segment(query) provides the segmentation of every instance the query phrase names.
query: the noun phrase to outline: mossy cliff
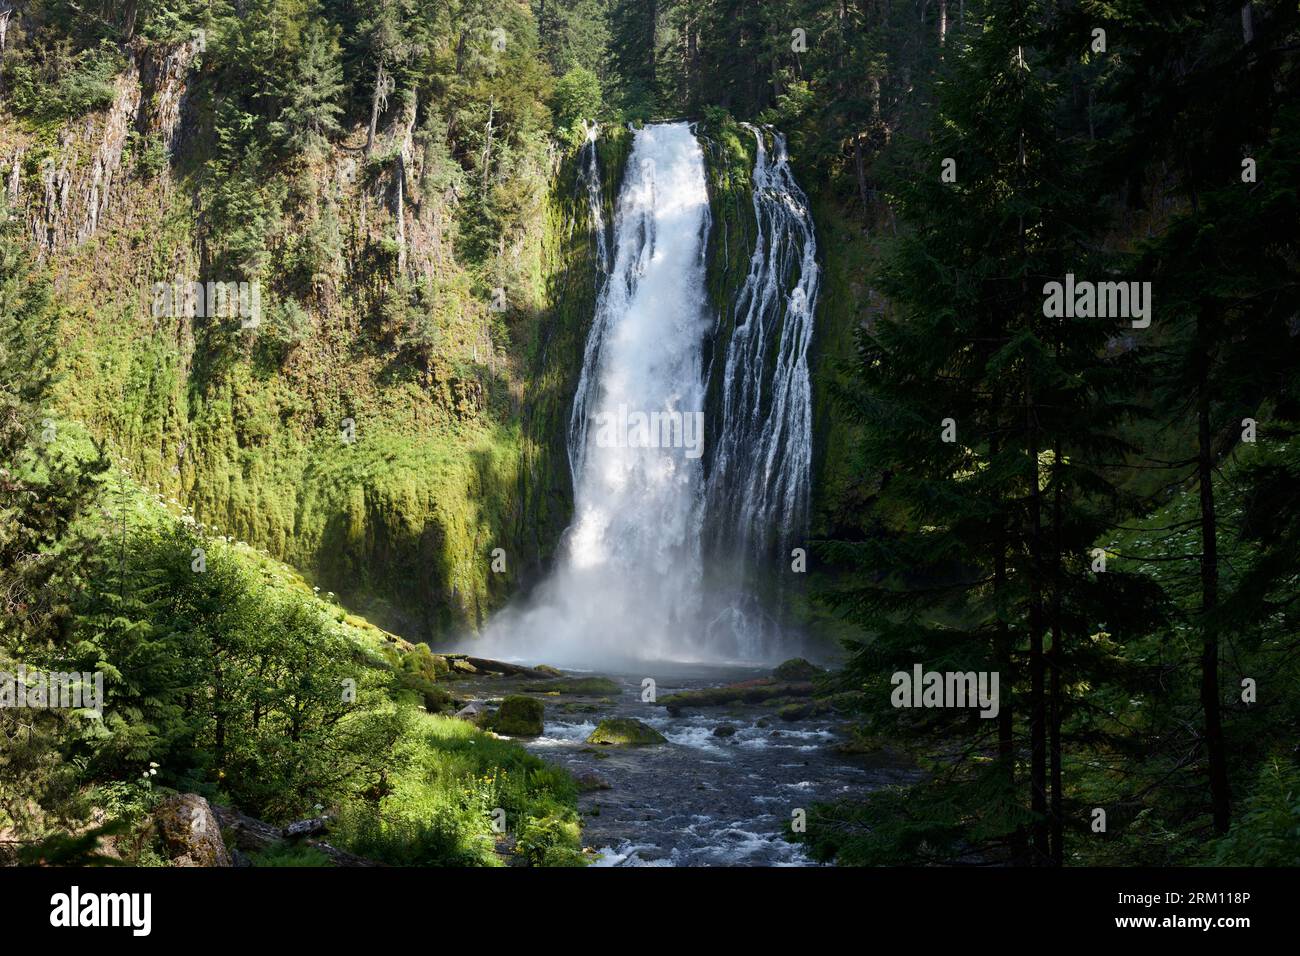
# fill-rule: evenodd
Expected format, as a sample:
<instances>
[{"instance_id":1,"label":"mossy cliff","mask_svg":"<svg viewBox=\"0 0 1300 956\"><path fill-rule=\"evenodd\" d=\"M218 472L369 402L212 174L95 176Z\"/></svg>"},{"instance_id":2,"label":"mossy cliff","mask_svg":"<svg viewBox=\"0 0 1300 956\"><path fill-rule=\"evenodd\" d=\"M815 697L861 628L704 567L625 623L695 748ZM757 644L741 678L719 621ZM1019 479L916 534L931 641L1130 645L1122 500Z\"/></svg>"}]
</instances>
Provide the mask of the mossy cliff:
<instances>
[{"instance_id":1,"label":"mossy cliff","mask_svg":"<svg viewBox=\"0 0 1300 956\"><path fill-rule=\"evenodd\" d=\"M0 113L0 151L10 196L57 281L62 375L55 414L79 421L123 456L139 482L188 506L209 530L268 550L383 626L414 639L438 639L473 628L544 565L569 517L571 491L563 435L595 294L594 241L575 151L546 153L515 199L524 225L493 251L491 270L466 264L457 191L439 180L438 161L412 132L414 110L400 110L367 156L363 128L318 155L284 162L233 197L212 182L211 141L186 107L195 49L184 44L132 50L109 106L64 124L39 124ZM193 305L157 310L157 283L260 279L261 322L205 315ZM207 223L234 206L259 229L265 249L234 276ZM608 220L629 136L615 127L599 140Z\"/></svg>"}]
</instances>

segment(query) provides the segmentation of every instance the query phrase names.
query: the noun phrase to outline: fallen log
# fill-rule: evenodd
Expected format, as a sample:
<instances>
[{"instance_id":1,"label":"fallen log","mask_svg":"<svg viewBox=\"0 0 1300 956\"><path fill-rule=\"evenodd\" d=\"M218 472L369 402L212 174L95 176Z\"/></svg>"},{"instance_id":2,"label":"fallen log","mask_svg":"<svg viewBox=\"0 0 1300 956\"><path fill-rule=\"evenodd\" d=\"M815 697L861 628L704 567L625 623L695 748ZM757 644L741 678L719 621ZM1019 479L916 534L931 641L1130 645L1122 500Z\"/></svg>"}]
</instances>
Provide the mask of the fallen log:
<instances>
[{"instance_id":1,"label":"fallen log","mask_svg":"<svg viewBox=\"0 0 1300 956\"><path fill-rule=\"evenodd\" d=\"M329 819L328 814L323 816L296 821L283 827L281 831L282 836L290 839L308 836L312 836L325 832Z\"/></svg>"}]
</instances>

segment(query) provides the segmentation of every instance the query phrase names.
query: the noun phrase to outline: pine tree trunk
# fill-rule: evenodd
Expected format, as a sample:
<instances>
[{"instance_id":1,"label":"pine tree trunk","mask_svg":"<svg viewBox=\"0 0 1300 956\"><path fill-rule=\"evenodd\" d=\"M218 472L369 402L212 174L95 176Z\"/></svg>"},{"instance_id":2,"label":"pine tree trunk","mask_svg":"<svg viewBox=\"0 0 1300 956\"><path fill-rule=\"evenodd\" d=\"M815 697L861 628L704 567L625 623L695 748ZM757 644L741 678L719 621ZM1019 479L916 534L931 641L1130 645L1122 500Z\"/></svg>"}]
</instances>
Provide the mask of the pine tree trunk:
<instances>
[{"instance_id":1,"label":"pine tree trunk","mask_svg":"<svg viewBox=\"0 0 1300 956\"><path fill-rule=\"evenodd\" d=\"M1226 763L1226 749L1222 726L1219 680L1219 647L1217 634L1210 619L1218 603L1218 568L1216 516L1213 483L1213 456L1211 444L1209 377L1204 313L1197 317L1198 437L1197 470L1200 496L1202 621L1202 642L1200 698L1204 715L1204 733L1209 772L1212 812L1215 830L1220 833L1228 831L1230 819L1230 792Z\"/></svg>"},{"instance_id":2,"label":"pine tree trunk","mask_svg":"<svg viewBox=\"0 0 1300 956\"><path fill-rule=\"evenodd\" d=\"M1005 774L1008 794L1014 795L1016 783L1014 743L1014 726L1011 690L1014 684L1012 669L1012 640L1003 614L1008 576L1007 557L1007 533L1004 519L1000 515L994 537L994 574L993 578L994 606L998 615L995 630L995 653L1000 679L999 713L997 717L998 759ZM989 427L989 456L991 461L998 456L1001 446L1000 439L1002 395L1000 390L995 389L991 397ZM1021 859L1024 855L1023 838L1018 834L1012 838L1013 856ZM1000 328L995 333L995 341L1000 342L1002 333Z\"/></svg>"},{"instance_id":3,"label":"pine tree trunk","mask_svg":"<svg viewBox=\"0 0 1300 956\"><path fill-rule=\"evenodd\" d=\"M373 149L381 107L381 102L386 96L385 88L387 83L387 74L381 61L377 73L374 88L372 92L372 106L365 152L366 157L371 155Z\"/></svg>"},{"instance_id":4,"label":"pine tree trunk","mask_svg":"<svg viewBox=\"0 0 1300 956\"><path fill-rule=\"evenodd\" d=\"M1061 534L1063 515L1062 490L1060 480L1061 447L1058 439L1053 446L1053 589L1051 611L1051 629L1052 641L1048 663L1050 674L1048 714L1049 730L1051 825L1050 841L1052 862L1059 867L1064 862L1061 730L1061 656L1062 628L1062 539Z\"/></svg>"},{"instance_id":5,"label":"pine tree trunk","mask_svg":"<svg viewBox=\"0 0 1300 956\"><path fill-rule=\"evenodd\" d=\"M1043 639L1044 622L1042 594L1042 505L1039 484L1039 441L1032 385L1028 380L1032 372L1026 370L1025 410L1027 419L1027 450L1029 469L1029 540L1030 560L1029 583L1029 639L1031 696L1030 707L1031 739L1031 808L1035 818L1033 825L1034 864L1038 865L1050 858L1046 791L1047 763L1046 755L1045 670Z\"/></svg>"}]
</instances>

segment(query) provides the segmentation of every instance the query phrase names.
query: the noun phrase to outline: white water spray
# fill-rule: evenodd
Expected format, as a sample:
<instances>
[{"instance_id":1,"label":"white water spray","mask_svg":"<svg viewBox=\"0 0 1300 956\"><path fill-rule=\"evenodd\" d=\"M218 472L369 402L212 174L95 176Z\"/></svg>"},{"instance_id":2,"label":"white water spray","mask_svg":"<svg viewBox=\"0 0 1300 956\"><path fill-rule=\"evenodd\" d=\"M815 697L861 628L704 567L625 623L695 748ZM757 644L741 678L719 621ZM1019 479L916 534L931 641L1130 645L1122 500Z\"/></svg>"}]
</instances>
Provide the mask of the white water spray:
<instances>
[{"instance_id":1,"label":"white water spray","mask_svg":"<svg viewBox=\"0 0 1300 956\"><path fill-rule=\"evenodd\" d=\"M816 290L815 248L806 199L791 176L779 136L776 157L769 160L760 134L754 205L760 233L748 276L732 311L729 343L710 371L702 367L705 339L718 331L706 303L706 255L710 221L703 152L687 123L652 125L636 131L615 213L612 249L607 248L594 140L584 145L583 161L601 281L569 427L568 448L576 506L553 572L528 600L497 614L473 646L476 653L586 668L651 660L714 661L767 658L778 652L761 622L751 632L744 622L762 618L758 603L733 588L754 578L742 569L770 559L807 521L811 421L806 359ZM704 457L683 443L602 440L600 421L627 420L629 410L668 419L704 415L707 378L721 374L721 410L704 434ZM718 596L705 594L706 536L709 560L736 563L742 570Z\"/></svg>"}]
</instances>

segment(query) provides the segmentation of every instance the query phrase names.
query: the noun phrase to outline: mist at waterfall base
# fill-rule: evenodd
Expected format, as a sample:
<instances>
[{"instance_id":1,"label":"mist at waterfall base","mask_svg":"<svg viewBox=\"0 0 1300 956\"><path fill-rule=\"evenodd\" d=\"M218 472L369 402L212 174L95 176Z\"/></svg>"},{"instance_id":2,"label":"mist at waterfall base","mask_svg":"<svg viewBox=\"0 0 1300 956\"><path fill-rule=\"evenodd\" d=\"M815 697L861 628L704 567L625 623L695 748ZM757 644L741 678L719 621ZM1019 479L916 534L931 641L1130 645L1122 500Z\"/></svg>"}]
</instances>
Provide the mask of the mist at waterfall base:
<instances>
[{"instance_id":1,"label":"mist at waterfall base","mask_svg":"<svg viewBox=\"0 0 1300 956\"><path fill-rule=\"evenodd\" d=\"M571 415L568 444L575 512L550 575L528 596L497 614L469 645L476 654L577 668L619 669L644 661L696 663L764 663L792 655L796 637L780 625L771 596L773 574L790 573L790 548L801 544L807 518L811 457L811 406L807 361L817 280L814 235L805 197L790 174L779 135L775 157L769 156L761 131L751 128L759 150L754 175L754 211L759 235L747 276L728 315L718 316L708 305L705 262L712 225L703 151L690 125L654 124L637 130L617 201L611 243L602 220L603 194L593 135L581 158L597 246L599 293ZM642 429L611 439L609 423L628 421L628 409L665 420L703 421L703 452Z\"/></svg>"}]
</instances>

